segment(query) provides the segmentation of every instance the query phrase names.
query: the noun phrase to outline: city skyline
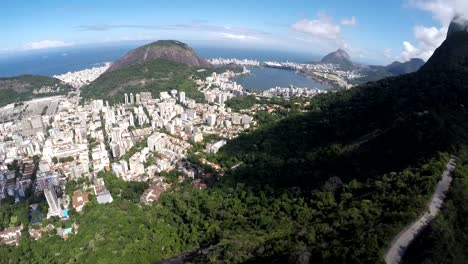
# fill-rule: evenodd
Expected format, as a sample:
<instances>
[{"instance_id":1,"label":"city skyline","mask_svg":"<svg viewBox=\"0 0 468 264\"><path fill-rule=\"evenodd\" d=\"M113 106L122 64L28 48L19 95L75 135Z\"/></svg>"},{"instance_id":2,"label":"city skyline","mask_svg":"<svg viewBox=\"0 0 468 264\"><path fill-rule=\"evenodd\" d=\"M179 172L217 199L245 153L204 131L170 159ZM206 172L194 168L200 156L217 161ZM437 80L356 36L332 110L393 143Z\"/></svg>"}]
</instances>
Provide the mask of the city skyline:
<instances>
[{"instance_id":1,"label":"city skyline","mask_svg":"<svg viewBox=\"0 0 468 264\"><path fill-rule=\"evenodd\" d=\"M0 53L6 54L55 48L99 44L111 45L126 41L150 41L160 39L176 39L193 44L242 48L260 48L302 52L319 55L341 48L349 52L354 60L363 62L385 64L395 60L403 61L416 57L426 60L444 39L449 22L457 12L468 12L468 4L461 0L410 0L377 2L365 0L351 3L336 1L321 2L305 0L295 1L291 3L276 3L272 6L265 1L226 3L220 3L213 1L193 2L182 0L168 2L126 1L101 1L97 3L90 1L70 1L66 3L59 1L35 2L15 1L4 5L5 14L0 21L7 26L0 45ZM462 13L457 15L467 16Z\"/></svg>"}]
</instances>

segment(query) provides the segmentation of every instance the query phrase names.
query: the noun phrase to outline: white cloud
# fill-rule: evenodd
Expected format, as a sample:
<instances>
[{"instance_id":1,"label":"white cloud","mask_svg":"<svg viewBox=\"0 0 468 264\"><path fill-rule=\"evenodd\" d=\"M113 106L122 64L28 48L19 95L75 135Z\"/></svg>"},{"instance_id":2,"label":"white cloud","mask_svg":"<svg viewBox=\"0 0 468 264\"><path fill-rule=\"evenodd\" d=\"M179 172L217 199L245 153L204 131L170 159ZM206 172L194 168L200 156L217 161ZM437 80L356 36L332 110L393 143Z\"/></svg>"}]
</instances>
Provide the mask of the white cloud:
<instances>
[{"instance_id":1,"label":"white cloud","mask_svg":"<svg viewBox=\"0 0 468 264\"><path fill-rule=\"evenodd\" d=\"M441 22L442 26L448 26L455 15L458 15L468 20L468 0L409 0L410 5L422 10L431 12L434 18Z\"/></svg>"},{"instance_id":2,"label":"white cloud","mask_svg":"<svg viewBox=\"0 0 468 264\"><path fill-rule=\"evenodd\" d=\"M421 58L425 60L428 60L438 46L445 40L449 25L453 18L457 15L462 17L468 20L468 0L408 0L409 5L418 9L432 13L433 18L439 22L441 26L437 27L415 26L413 30L414 44L407 41L403 42L403 50L398 59L404 61L406 61L412 58Z\"/></svg>"},{"instance_id":3,"label":"white cloud","mask_svg":"<svg viewBox=\"0 0 468 264\"><path fill-rule=\"evenodd\" d=\"M40 41L28 43L22 47L26 50L36 50L40 49L55 48L60 47L71 46L75 44L71 42L67 42L56 40L44 40Z\"/></svg>"},{"instance_id":4,"label":"white cloud","mask_svg":"<svg viewBox=\"0 0 468 264\"><path fill-rule=\"evenodd\" d=\"M224 33L219 33L225 38L239 40L259 40L259 38L255 36L246 35L242 34Z\"/></svg>"},{"instance_id":5,"label":"white cloud","mask_svg":"<svg viewBox=\"0 0 468 264\"><path fill-rule=\"evenodd\" d=\"M357 25L357 21L355 17L343 20L339 22L335 22L332 17L328 16L324 13L319 13L316 19L304 19L299 21L291 26L293 30L302 34L293 38L296 40L305 43L311 43L307 46L313 46L316 51L328 53L338 48L345 50L354 58L366 58L369 53L363 49L356 48L349 45L342 35L342 25L350 26Z\"/></svg>"},{"instance_id":6,"label":"white cloud","mask_svg":"<svg viewBox=\"0 0 468 264\"><path fill-rule=\"evenodd\" d=\"M328 39L338 39L341 33L341 29L339 25L334 24L331 18L321 13L317 19L310 20L308 19L304 19L292 25L292 28L297 31L318 37Z\"/></svg>"},{"instance_id":7,"label":"white cloud","mask_svg":"<svg viewBox=\"0 0 468 264\"><path fill-rule=\"evenodd\" d=\"M414 45L408 41L403 41L403 51L398 58L399 60L406 61L410 60L412 58L420 58L427 61L432 55L436 48L440 46L445 39L447 32L447 27L441 27L439 28L433 27L415 26L413 34L417 45Z\"/></svg>"},{"instance_id":8,"label":"white cloud","mask_svg":"<svg viewBox=\"0 0 468 264\"><path fill-rule=\"evenodd\" d=\"M349 19L345 19L341 20L341 24L345 26L348 26L353 27L357 25L357 21L355 17L353 16Z\"/></svg>"}]
</instances>

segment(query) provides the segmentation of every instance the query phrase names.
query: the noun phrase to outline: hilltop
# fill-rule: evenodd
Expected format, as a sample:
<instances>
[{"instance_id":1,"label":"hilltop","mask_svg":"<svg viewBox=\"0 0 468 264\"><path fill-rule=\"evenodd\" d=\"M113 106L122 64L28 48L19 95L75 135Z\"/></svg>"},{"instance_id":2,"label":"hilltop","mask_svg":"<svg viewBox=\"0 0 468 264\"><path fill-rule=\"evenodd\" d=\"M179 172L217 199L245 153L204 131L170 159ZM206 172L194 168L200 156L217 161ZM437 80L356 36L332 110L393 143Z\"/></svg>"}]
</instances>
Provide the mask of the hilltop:
<instances>
[{"instance_id":1,"label":"hilltop","mask_svg":"<svg viewBox=\"0 0 468 264\"><path fill-rule=\"evenodd\" d=\"M230 67L214 67L196 54L191 47L184 43L173 40L162 40L142 46L131 51L111 65L109 69L88 85L81 88L81 95L84 100L105 98L111 103L116 103L123 100L124 93L152 92L153 96L159 96L160 92L175 89L186 92L186 96L200 102L203 100L203 94L199 92L196 85L193 77L206 77L214 71L220 72ZM204 68L203 72L197 71Z\"/></svg>"},{"instance_id":2,"label":"hilltop","mask_svg":"<svg viewBox=\"0 0 468 264\"><path fill-rule=\"evenodd\" d=\"M55 78L46 76L34 75L23 75L15 77L0 78L0 106L2 106L16 102L29 100L37 97L41 97L65 94L73 89L72 87Z\"/></svg>"},{"instance_id":3,"label":"hilltop","mask_svg":"<svg viewBox=\"0 0 468 264\"><path fill-rule=\"evenodd\" d=\"M354 65L351 60L351 58L347 52L341 49L338 49L338 50L327 55L322 58L321 63L330 64L335 64L340 66L341 68L346 69L352 68Z\"/></svg>"},{"instance_id":4,"label":"hilltop","mask_svg":"<svg viewBox=\"0 0 468 264\"><path fill-rule=\"evenodd\" d=\"M197 55L189 45L175 40L160 40L155 42L142 46L130 51L125 55L110 66L107 72L111 72L131 66L148 62L160 59L179 63L195 67L211 67L211 64Z\"/></svg>"}]
</instances>

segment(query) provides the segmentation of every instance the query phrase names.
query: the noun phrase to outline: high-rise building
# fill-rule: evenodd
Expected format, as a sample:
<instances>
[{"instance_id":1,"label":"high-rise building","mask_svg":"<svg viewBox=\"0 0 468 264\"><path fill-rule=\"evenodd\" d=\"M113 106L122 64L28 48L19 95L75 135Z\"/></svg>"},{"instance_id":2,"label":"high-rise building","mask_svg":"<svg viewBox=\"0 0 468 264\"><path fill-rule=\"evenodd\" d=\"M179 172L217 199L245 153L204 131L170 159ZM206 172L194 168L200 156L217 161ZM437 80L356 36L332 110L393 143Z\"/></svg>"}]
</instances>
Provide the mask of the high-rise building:
<instances>
[{"instance_id":1,"label":"high-rise building","mask_svg":"<svg viewBox=\"0 0 468 264\"><path fill-rule=\"evenodd\" d=\"M156 133L147 138L147 144L150 151L160 151L166 146L167 142L166 135L162 133Z\"/></svg>"},{"instance_id":2,"label":"high-rise building","mask_svg":"<svg viewBox=\"0 0 468 264\"><path fill-rule=\"evenodd\" d=\"M129 122L130 126L135 126L134 119L134 117L132 113L130 113L129 118Z\"/></svg>"},{"instance_id":3,"label":"high-rise building","mask_svg":"<svg viewBox=\"0 0 468 264\"><path fill-rule=\"evenodd\" d=\"M134 103L134 97L133 93L130 93L130 95L129 100L131 105L135 104Z\"/></svg>"},{"instance_id":4,"label":"high-rise building","mask_svg":"<svg viewBox=\"0 0 468 264\"><path fill-rule=\"evenodd\" d=\"M126 92L124 96L125 96L125 105L128 105L129 104L129 100L128 95Z\"/></svg>"},{"instance_id":5,"label":"high-rise building","mask_svg":"<svg viewBox=\"0 0 468 264\"><path fill-rule=\"evenodd\" d=\"M209 114L207 117L207 124L210 126L214 126L216 123L216 115L214 114Z\"/></svg>"},{"instance_id":6,"label":"high-rise building","mask_svg":"<svg viewBox=\"0 0 468 264\"><path fill-rule=\"evenodd\" d=\"M61 211L60 202L58 198L55 190L54 187L49 185L44 190L44 194L46 198L48 205L49 205L48 218L52 216L59 216L61 215Z\"/></svg>"},{"instance_id":7,"label":"high-rise building","mask_svg":"<svg viewBox=\"0 0 468 264\"><path fill-rule=\"evenodd\" d=\"M181 103L185 102L185 92L180 92L179 95L179 100Z\"/></svg>"},{"instance_id":8,"label":"high-rise building","mask_svg":"<svg viewBox=\"0 0 468 264\"><path fill-rule=\"evenodd\" d=\"M139 105L141 102L141 98L140 94L136 94L135 96L136 100L136 104Z\"/></svg>"},{"instance_id":9,"label":"high-rise building","mask_svg":"<svg viewBox=\"0 0 468 264\"><path fill-rule=\"evenodd\" d=\"M119 158L120 156L120 147L118 143L116 142L111 142L110 145L112 153L112 156L115 158Z\"/></svg>"}]
</instances>

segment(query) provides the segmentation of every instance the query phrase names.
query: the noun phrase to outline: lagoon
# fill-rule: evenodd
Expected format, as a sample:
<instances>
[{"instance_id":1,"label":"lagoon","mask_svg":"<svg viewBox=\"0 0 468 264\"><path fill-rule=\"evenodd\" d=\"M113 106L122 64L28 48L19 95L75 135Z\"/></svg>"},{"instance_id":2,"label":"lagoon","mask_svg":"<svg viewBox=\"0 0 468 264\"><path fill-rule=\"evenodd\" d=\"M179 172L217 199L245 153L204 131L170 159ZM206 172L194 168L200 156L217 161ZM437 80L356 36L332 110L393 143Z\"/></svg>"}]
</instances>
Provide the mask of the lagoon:
<instances>
[{"instance_id":1,"label":"lagoon","mask_svg":"<svg viewBox=\"0 0 468 264\"><path fill-rule=\"evenodd\" d=\"M276 87L288 87L291 85L304 88L304 87L325 90L333 88L330 85L321 83L298 74L293 70L273 68L263 67L247 67L251 71L251 75L242 76L237 79L236 82L241 85L245 88L249 90L254 90L261 91Z\"/></svg>"}]
</instances>

